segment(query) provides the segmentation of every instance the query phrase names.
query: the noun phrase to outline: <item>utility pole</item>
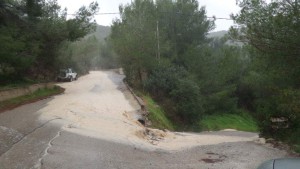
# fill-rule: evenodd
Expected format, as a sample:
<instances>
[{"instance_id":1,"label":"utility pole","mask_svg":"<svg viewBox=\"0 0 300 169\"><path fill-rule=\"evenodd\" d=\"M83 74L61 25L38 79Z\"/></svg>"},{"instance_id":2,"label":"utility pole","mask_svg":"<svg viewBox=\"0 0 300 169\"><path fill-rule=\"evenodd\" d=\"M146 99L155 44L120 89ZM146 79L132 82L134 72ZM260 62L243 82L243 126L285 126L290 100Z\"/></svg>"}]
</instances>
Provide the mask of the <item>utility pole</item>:
<instances>
[{"instance_id":1,"label":"utility pole","mask_svg":"<svg viewBox=\"0 0 300 169\"><path fill-rule=\"evenodd\" d=\"M157 34L156 32L157 36L157 54L158 60L160 63L160 47L159 34L159 21L157 21Z\"/></svg>"}]
</instances>

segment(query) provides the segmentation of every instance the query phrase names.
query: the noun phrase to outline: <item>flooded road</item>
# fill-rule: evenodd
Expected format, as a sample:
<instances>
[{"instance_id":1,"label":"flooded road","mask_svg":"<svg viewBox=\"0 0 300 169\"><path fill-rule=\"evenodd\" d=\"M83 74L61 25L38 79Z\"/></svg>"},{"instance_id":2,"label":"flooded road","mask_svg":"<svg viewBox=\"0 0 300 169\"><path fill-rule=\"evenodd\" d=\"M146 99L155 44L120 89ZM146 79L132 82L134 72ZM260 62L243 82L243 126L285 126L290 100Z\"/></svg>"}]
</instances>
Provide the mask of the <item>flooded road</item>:
<instances>
[{"instance_id":1,"label":"flooded road","mask_svg":"<svg viewBox=\"0 0 300 169\"><path fill-rule=\"evenodd\" d=\"M105 169L116 168L204 168L217 169L221 168L236 169L253 169L264 160L287 156L286 152L272 148L266 145L255 142L258 138L256 133L232 131L206 132L194 134L163 131L145 128L136 120L135 115L141 108L123 82L124 76L113 71L93 71L71 83L64 83L58 84L66 89L64 94L20 107L0 114L0 169L23 168L68 168L72 169L91 168L101 168ZM154 140L149 134L156 136Z\"/></svg>"}]
</instances>

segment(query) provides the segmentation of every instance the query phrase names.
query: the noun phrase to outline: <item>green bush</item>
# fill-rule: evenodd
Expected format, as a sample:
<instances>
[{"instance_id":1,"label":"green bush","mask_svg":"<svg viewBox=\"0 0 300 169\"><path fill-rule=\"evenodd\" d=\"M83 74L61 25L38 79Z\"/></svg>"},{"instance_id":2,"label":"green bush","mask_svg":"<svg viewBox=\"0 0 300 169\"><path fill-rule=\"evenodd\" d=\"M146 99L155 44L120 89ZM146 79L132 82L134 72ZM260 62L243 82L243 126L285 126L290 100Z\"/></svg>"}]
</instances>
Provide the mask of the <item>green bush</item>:
<instances>
[{"instance_id":1,"label":"green bush","mask_svg":"<svg viewBox=\"0 0 300 169\"><path fill-rule=\"evenodd\" d=\"M171 102L170 104L174 107L173 110L174 112L185 124L192 123L201 116L203 111L201 99L200 90L196 82L190 77L188 73L184 68L175 66L169 67L159 67L151 73L148 79L145 83L145 89L161 100L168 98Z\"/></svg>"},{"instance_id":2,"label":"green bush","mask_svg":"<svg viewBox=\"0 0 300 169\"><path fill-rule=\"evenodd\" d=\"M203 112L202 103L200 92L198 85L191 79L189 78L185 78L187 79L178 79L178 80L175 87L170 93L170 95L176 104L177 110L177 114L182 117L185 123L195 122L201 116Z\"/></svg>"},{"instance_id":3,"label":"green bush","mask_svg":"<svg viewBox=\"0 0 300 169\"><path fill-rule=\"evenodd\" d=\"M274 88L273 90L269 91L269 94L264 97L257 99L256 103L257 111L255 116L260 122L261 134L267 137L272 137L277 139L284 140L293 144L300 144L300 101L299 103L300 95L300 90L294 89L288 88L290 89L278 89ZM282 117L288 120L287 123L288 126L282 127L274 127L274 123L272 123L270 119L275 117L276 118L280 118Z\"/></svg>"}]
</instances>

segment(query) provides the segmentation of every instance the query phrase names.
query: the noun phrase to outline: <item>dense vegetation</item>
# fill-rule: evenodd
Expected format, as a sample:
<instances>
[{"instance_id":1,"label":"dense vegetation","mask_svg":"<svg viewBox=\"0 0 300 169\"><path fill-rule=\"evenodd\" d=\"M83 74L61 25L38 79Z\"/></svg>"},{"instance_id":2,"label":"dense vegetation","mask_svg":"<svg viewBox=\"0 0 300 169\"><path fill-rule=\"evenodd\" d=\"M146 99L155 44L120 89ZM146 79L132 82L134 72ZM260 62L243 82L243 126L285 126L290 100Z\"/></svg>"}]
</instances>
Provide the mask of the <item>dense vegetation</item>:
<instances>
[{"instance_id":1,"label":"dense vegetation","mask_svg":"<svg viewBox=\"0 0 300 169\"><path fill-rule=\"evenodd\" d=\"M121 57L120 59L130 85L148 92L166 109L170 118L187 127L192 126L198 122L201 117L208 114L239 113L238 104L238 99L236 95L236 90L241 78L245 73L249 62L249 58L243 48L236 46L232 46L226 45L226 40L222 39L216 39L214 40L207 38L208 32L214 29L214 21L207 18L205 8L199 8L198 1L188 0L173 1L169 0L160 0L155 3L150 0L136 0L133 4L120 7L121 19L115 21L112 27L112 32L110 40L115 50Z\"/></svg>"},{"instance_id":2,"label":"dense vegetation","mask_svg":"<svg viewBox=\"0 0 300 169\"><path fill-rule=\"evenodd\" d=\"M187 129L208 128L200 122L207 118L211 121L218 121L218 116L225 120L229 117L248 117L249 114L258 121L261 133L266 136L270 136L299 144L300 132L299 124L300 98L299 82L300 72L299 51L300 41L300 23L299 6L296 0L277 0L267 3L262 0L248 0L238 1L241 8L240 14L232 16L236 23L235 27L231 28L230 35L226 38L216 39L208 38L208 32L214 29L214 21L207 18L205 8L199 6L198 1L192 0L159 0L155 1L149 0L135 0L133 3L120 7L121 18L114 21L109 42L113 45L113 49L120 55L120 62L126 74L128 83L135 88L150 94L163 108L171 119ZM283 125L272 123L271 118L280 121L285 121ZM230 43L229 38L239 43ZM253 122L252 117L249 122ZM250 131L255 130L255 126Z\"/></svg>"},{"instance_id":3,"label":"dense vegetation","mask_svg":"<svg viewBox=\"0 0 300 169\"><path fill-rule=\"evenodd\" d=\"M98 11L98 3L92 3L87 7L81 7L76 13L73 19L67 19L67 9L61 9L56 0L1 0L0 1L0 79L0 84L11 83L17 80L29 78L34 80L39 79L45 80L53 78L60 65L58 57L59 55L59 50L63 43L75 41L83 37L95 29L95 23L91 22L94 14Z\"/></svg>"},{"instance_id":4,"label":"dense vegetation","mask_svg":"<svg viewBox=\"0 0 300 169\"><path fill-rule=\"evenodd\" d=\"M96 69L107 69L118 68L118 58L111 48L111 45L104 40L109 36L110 32L110 28L108 27L97 25L96 31L75 42L67 42L62 45L59 52L57 65L60 67L73 67L78 73L82 74L86 74L89 70Z\"/></svg>"},{"instance_id":5,"label":"dense vegetation","mask_svg":"<svg viewBox=\"0 0 300 169\"><path fill-rule=\"evenodd\" d=\"M271 136L295 144L300 144L300 68L300 5L298 0L276 0L271 3L267 3L261 0L252 1L248 0L244 0L239 4L242 8L241 13L232 17L240 27L230 29L232 37L241 41L247 44L251 47L251 66L240 87L240 103L252 111L254 116L258 119L260 125L261 133L266 136ZM287 121L279 126L271 122L271 119L279 121Z\"/></svg>"}]
</instances>

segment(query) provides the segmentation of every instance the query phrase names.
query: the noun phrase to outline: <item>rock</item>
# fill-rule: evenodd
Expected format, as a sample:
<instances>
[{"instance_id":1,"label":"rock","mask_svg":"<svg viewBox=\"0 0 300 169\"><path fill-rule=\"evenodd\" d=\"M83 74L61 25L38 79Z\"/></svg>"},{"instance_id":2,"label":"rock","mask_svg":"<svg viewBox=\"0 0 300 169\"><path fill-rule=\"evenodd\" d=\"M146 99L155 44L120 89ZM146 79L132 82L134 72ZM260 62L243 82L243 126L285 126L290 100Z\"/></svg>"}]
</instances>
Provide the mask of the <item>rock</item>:
<instances>
[{"instance_id":1,"label":"rock","mask_svg":"<svg viewBox=\"0 0 300 169\"><path fill-rule=\"evenodd\" d=\"M253 140L255 141L253 142L260 144L266 144L266 139L264 138L257 138Z\"/></svg>"},{"instance_id":2,"label":"rock","mask_svg":"<svg viewBox=\"0 0 300 169\"><path fill-rule=\"evenodd\" d=\"M147 139L150 143L154 145L158 145L160 141L162 141L167 134L163 131L155 129L150 129L146 128L143 133L144 137L145 135L145 139Z\"/></svg>"}]
</instances>

